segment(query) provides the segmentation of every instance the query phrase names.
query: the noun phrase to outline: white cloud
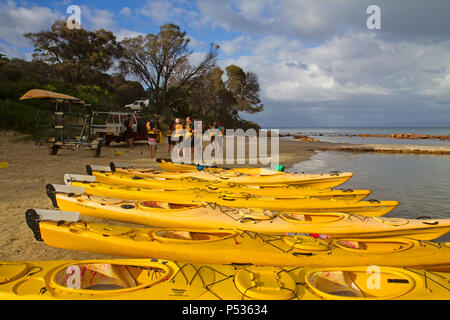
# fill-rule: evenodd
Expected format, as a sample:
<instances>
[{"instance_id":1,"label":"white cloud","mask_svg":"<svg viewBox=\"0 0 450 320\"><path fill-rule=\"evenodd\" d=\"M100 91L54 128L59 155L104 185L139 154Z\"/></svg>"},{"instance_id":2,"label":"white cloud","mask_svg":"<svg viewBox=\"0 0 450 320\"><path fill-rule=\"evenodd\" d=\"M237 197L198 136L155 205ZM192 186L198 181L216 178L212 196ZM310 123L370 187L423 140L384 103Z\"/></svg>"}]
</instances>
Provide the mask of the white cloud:
<instances>
[{"instance_id":1,"label":"white cloud","mask_svg":"<svg viewBox=\"0 0 450 320\"><path fill-rule=\"evenodd\" d=\"M207 47L206 43L200 40L198 40L194 38L193 37L188 35L187 37L190 39L189 46L195 49L200 50L205 49Z\"/></svg>"},{"instance_id":2,"label":"white cloud","mask_svg":"<svg viewBox=\"0 0 450 320\"><path fill-rule=\"evenodd\" d=\"M113 12L103 9L91 8L87 6L81 6L81 17L82 27L85 27L91 30L96 30L101 29L110 30L117 29L117 25L115 20L115 16ZM84 22L87 21L87 23Z\"/></svg>"},{"instance_id":3,"label":"white cloud","mask_svg":"<svg viewBox=\"0 0 450 320\"><path fill-rule=\"evenodd\" d=\"M132 30L122 28L121 29L117 23L115 15L113 12L103 9L90 8L84 5L82 8L82 24L91 30L97 30L102 28L108 31L112 31L116 37L116 41L121 41L125 38L129 38L136 37L140 35L145 35L144 33ZM125 8L130 9L128 7L124 7L121 11L122 15L124 10L126 14L127 10ZM83 18L85 18L86 24L83 23Z\"/></svg>"},{"instance_id":4,"label":"white cloud","mask_svg":"<svg viewBox=\"0 0 450 320\"><path fill-rule=\"evenodd\" d=\"M408 95L412 96L431 95L438 99L449 99L450 79L448 72L450 68L450 42L438 43L434 45L403 41L399 42L391 42L378 38L374 33L356 33L348 32L341 36L337 36L316 47L307 47L298 40L271 36L255 41L246 48L252 50L252 54L232 59L224 59L219 63L223 68L230 64L236 64L248 71L255 72L259 77L263 98L275 101L294 102L312 102L343 101L355 97L366 96L371 97Z\"/></svg>"},{"instance_id":5,"label":"white cloud","mask_svg":"<svg viewBox=\"0 0 450 320\"><path fill-rule=\"evenodd\" d=\"M204 24L204 20L198 13L196 9L188 9L189 5L193 5L188 1L179 0L167 1L168 0L161 1L147 0L144 6L138 10L140 14L151 19L153 23L161 25L167 23L173 23L180 24L185 23L191 26L197 27Z\"/></svg>"},{"instance_id":6,"label":"white cloud","mask_svg":"<svg viewBox=\"0 0 450 320\"><path fill-rule=\"evenodd\" d=\"M249 18L261 15L265 8L270 7L273 5L273 1L266 1L262 0L256 1L240 1L242 0L234 2L236 6L238 6L240 12L245 16Z\"/></svg>"},{"instance_id":7,"label":"white cloud","mask_svg":"<svg viewBox=\"0 0 450 320\"><path fill-rule=\"evenodd\" d=\"M429 86L422 89L419 92L421 95L428 96L437 100L441 100L443 101L450 102L450 74L447 73L440 76L435 77L431 77Z\"/></svg>"},{"instance_id":8,"label":"white cloud","mask_svg":"<svg viewBox=\"0 0 450 320\"><path fill-rule=\"evenodd\" d=\"M129 17L131 14L131 10L130 8L125 6L125 7L122 8L120 12L123 15Z\"/></svg>"},{"instance_id":9,"label":"white cloud","mask_svg":"<svg viewBox=\"0 0 450 320\"><path fill-rule=\"evenodd\" d=\"M64 18L64 15L45 7L33 5L28 8L19 6L15 1L9 0L5 2L0 2L0 39L8 42L15 47L21 47L21 48L29 46L29 42L23 37L23 33L34 32L38 32L51 26L55 20Z\"/></svg>"},{"instance_id":10,"label":"white cloud","mask_svg":"<svg viewBox=\"0 0 450 320\"><path fill-rule=\"evenodd\" d=\"M141 14L152 19L155 23L160 24L170 22L173 16L173 7L171 3L167 1L147 1L146 5L140 10Z\"/></svg>"},{"instance_id":11,"label":"white cloud","mask_svg":"<svg viewBox=\"0 0 450 320\"><path fill-rule=\"evenodd\" d=\"M190 55L189 60L190 64L194 66L195 66L201 63L205 57L205 53L201 52L194 52Z\"/></svg>"},{"instance_id":12,"label":"white cloud","mask_svg":"<svg viewBox=\"0 0 450 320\"><path fill-rule=\"evenodd\" d=\"M208 27L219 27L227 30L250 34L287 36L317 42L323 41L337 34L341 34L348 30L360 32L367 31L366 21L369 16L366 11L367 7L374 3L368 0L279 0L275 1L265 0L256 1L252 0L223 0L219 2L206 0L197 0L197 7ZM378 33L384 37L408 37L413 39L427 37L450 38L450 20L448 14L450 7L448 0L434 0L432 4L419 0L377 0L376 4L380 6L382 18L381 25L383 30Z\"/></svg>"},{"instance_id":13,"label":"white cloud","mask_svg":"<svg viewBox=\"0 0 450 320\"><path fill-rule=\"evenodd\" d=\"M145 36L145 33L135 31L124 29L120 29L116 31L114 31L114 35L116 36L117 41L121 41L126 38L134 38L140 35Z\"/></svg>"},{"instance_id":14,"label":"white cloud","mask_svg":"<svg viewBox=\"0 0 450 320\"><path fill-rule=\"evenodd\" d=\"M1 42L0 43L0 53L5 55L9 57L18 57L22 56L21 52L15 48L11 46L5 44Z\"/></svg>"},{"instance_id":15,"label":"white cloud","mask_svg":"<svg viewBox=\"0 0 450 320\"><path fill-rule=\"evenodd\" d=\"M222 51L227 55L232 55L242 50L245 45L248 41L250 41L249 37L245 36L240 36L232 40L225 40L220 42L219 44Z\"/></svg>"}]
</instances>

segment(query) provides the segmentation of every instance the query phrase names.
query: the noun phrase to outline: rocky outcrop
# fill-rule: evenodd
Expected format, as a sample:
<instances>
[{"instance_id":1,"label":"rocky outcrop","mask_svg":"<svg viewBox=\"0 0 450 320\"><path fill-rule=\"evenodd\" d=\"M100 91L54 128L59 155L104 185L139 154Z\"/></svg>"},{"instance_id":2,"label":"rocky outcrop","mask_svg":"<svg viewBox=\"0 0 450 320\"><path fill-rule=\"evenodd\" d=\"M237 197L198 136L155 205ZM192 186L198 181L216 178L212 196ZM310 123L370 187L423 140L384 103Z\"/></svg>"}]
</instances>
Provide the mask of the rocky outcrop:
<instances>
[{"instance_id":1,"label":"rocky outcrop","mask_svg":"<svg viewBox=\"0 0 450 320\"><path fill-rule=\"evenodd\" d=\"M450 139L450 135L430 135L410 134L406 134L400 133L402 134L390 134L386 135L372 134L360 134L357 136L362 137L379 137L386 138L405 139L433 139L446 140Z\"/></svg>"},{"instance_id":2,"label":"rocky outcrop","mask_svg":"<svg viewBox=\"0 0 450 320\"><path fill-rule=\"evenodd\" d=\"M294 135L293 138L299 140L313 142L320 142L320 140L312 138L306 136L302 136Z\"/></svg>"},{"instance_id":3,"label":"rocky outcrop","mask_svg":"<svg viewBox=\"0 0 450 320\"><path fill-rule=\"evenodd\" d=\"M343 146L337 146L331 149L340 151L363 152L369 152L392 153L418 154L448 155L450 155L450 146L430 146L408 145L345 145Z\"/></svg>"}]
</instances>

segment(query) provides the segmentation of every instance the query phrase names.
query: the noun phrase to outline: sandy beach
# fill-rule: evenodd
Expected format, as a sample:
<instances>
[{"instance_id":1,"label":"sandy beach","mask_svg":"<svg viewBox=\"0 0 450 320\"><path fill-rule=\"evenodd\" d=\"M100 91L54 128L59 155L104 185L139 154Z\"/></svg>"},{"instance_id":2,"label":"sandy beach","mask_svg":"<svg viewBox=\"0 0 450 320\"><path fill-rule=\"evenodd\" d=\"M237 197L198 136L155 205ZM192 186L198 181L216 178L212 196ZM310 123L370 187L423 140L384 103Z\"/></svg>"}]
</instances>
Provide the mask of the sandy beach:
<instances>
[{"instance_id":1,"label":"sandy beach","mask_svg":"<svg viewBox=\"0 0 450 320\"><path fill-rule=\"evenodd\" d=\"M91 151L81 149L73 151L66 149L60 150L56 156L49 155L48 151L46 146L38 146L27 137L9 132L0 132L0 161L8 161L9 167L5 169L0 169L0 207L1 211L0 220L0 260L16 261L27 260L78 259L106 258L110 256L64 250L50 247L45 244L34 239L32 231L27 227L24 215L27 209L33 208L42 209L53 209L50 201L45 193L45 185L49 183L56 183L63 184L63 174L68 173L85 174L85 164L107 165L112 161L119 161L134 164L138 167L148 167L159 168L158 162L149 159L149 152L146 142L137 142L132 151L123 144L113 144L102 149L102 155L98 158L94 157ZM323 150L330 148L332 144L323 142L315 143L304 141L284 140L280 138L280 163L289 168L296 163L310 159L315 153L315 149ZM167 143L158 146L157 157L168 158ZM131 225L114 221L83 217L87 221L96 221L102 223L120 225ZM118 157L117 153L124 154Z\"/></svg>"}]
</instances>

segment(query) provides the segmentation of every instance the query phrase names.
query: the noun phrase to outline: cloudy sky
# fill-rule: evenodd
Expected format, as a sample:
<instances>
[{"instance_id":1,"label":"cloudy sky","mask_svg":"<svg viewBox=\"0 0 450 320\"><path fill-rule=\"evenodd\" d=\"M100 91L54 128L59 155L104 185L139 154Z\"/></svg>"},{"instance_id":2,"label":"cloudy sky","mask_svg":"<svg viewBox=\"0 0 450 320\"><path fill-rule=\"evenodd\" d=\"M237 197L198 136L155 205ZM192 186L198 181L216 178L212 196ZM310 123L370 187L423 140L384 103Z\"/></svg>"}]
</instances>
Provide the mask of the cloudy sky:
<instances>
[{"instance_id":1,"label":"cloudy sky","mask_svg":"<svg viewBox=\"0 0 450 320\"><path fill-rule=\"evenodd\" d=\"M80 5L82 27L89 29L103 28L114 32L119 39L146 33L157 33L161 24L173 21L186 31L194 51L192 61L199 59L212 41L222 46L218 64L223 68L233 63L257 74L261 87L261 97L266 109L258 115L244 115L245 119L253 120L267 127L370 126L450 126L450 0L193 0L106 1L102 0L78 1L0 0L0 52L12 57L29 58L33 49L21 34L49 28L55 19L66 19L69 15L66 11L69 5ZM365 21L372 15L366 11L370 5L378 5L381 11L381 29L369 30Z\"/></svg>"}]
</instances>

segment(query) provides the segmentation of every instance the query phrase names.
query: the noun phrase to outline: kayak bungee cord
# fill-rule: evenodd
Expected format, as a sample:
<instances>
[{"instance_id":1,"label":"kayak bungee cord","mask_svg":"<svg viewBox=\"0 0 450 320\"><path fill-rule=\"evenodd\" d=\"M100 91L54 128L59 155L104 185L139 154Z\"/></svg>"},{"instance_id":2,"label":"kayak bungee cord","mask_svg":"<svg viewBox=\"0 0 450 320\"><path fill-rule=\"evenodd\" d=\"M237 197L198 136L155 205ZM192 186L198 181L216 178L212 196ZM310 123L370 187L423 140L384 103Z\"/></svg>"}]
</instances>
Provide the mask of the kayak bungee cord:
<instances>
[{"instance_id":1,"label":"kayak bungee cord","mask_svg":"<svg viewBox=\"0 0 450 320\"><path fill-rule=\"evenodd\" d=\"M444 280L446 279L445 277L441 276L441 275L431 271L427 271L423 270L423 274L416 271L412 269L405 267L403 268L408 271L424 277L424 281L426 289L432 292L430 288L428 286L427 280L433 281L435 283L447 290L450 291L450 286L447 286L444 285L427 276L427 273L431 274ZM450 285L450 281L448 278L447 281L449 284Z\"/></svg>"}]
</instances>

